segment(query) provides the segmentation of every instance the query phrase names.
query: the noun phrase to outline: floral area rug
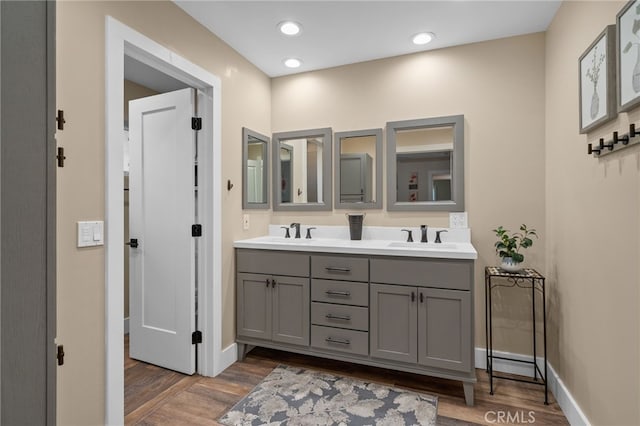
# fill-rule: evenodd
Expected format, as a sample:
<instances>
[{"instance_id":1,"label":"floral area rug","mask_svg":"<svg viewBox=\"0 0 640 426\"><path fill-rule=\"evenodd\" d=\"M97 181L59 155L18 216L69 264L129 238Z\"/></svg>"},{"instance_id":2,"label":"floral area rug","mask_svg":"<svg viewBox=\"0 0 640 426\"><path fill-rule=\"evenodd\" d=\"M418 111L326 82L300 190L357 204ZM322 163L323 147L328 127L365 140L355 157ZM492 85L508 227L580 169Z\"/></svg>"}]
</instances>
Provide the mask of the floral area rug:
<instances>
[{"instance_id":1,"label":"floral area rug","mask_svg":"<svg viewBox=\"0 0 640 426\"><path fill-rule=\"evenodd\" d=\"M435 425L437 414L437 397L363 381L316 371L284 366L278 366L251 392L217 421L225 425L374 425L402 426L400 425Z\"/></svg>"}]
</instances>

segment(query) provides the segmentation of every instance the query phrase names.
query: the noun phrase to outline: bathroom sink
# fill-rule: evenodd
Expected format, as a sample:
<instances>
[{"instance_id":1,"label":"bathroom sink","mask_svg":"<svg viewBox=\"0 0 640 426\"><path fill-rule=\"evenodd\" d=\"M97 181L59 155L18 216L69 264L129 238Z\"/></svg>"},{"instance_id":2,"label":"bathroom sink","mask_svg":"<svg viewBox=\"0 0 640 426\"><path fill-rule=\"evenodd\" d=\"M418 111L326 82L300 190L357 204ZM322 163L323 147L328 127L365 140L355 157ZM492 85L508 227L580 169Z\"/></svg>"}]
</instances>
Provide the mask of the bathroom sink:
<instances>
[{"instance_id":1,"label":"bathroom sink","mask_svg":"<svg viewBox=\"0 0 640 426\"><path fill-rule=\"evenodd\" d=\"M392 242L388 244L388 247L393 248L405 248L419 250L453 250L457 249L457 245L454 243L430 243L408 242Z\"/></svg>"},{"instance_id":2,"label":"bathroom sink","mask_svg":"<svg viewBox=\"0 0 640 426\"><path fill-rule=\"evenodd\" d=\"M255 242L261 243L278 244L308 244L313 240L301 238L286 238L278 236L265 236L263 237L254 238Z\"/></svg>"}]
</instances>

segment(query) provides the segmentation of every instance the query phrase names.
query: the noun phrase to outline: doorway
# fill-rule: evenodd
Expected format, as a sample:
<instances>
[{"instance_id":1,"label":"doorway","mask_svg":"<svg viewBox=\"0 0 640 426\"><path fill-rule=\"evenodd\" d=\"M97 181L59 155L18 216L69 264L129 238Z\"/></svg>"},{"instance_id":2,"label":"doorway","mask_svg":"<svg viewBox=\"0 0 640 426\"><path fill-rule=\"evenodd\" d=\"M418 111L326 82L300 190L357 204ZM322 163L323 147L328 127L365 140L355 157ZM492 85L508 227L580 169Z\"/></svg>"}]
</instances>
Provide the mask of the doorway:
<instances>
[{"instance_id":1,"label":"doorway","mask_svg":"<svg viewBox=\"0 0 640 426\"><path fill-rule=\"evenodd\" d=\"M106 301L105 424L122 424L124 420L124 369L122 356L124 349L124 209L124 178L123 174L124 152L123 144L124 88L124 61L127 56L186 84L202 93L198 114L202 119L202 129L199 136L203 141L199 154L199 187L202 194L198 217L202 226L201 248L200 255L207 261L202 262L198 274L201 284L198 294L199 320L203 343L198 345L199 375L215 376L236 360L236 351L233 345L223 351L221 347L221 262L221 138L220 134L221 118L221 81L213 75L111 17L107 17L106 24L106 191L106 229L105 238Z\"/></svg>"}]
</instances>

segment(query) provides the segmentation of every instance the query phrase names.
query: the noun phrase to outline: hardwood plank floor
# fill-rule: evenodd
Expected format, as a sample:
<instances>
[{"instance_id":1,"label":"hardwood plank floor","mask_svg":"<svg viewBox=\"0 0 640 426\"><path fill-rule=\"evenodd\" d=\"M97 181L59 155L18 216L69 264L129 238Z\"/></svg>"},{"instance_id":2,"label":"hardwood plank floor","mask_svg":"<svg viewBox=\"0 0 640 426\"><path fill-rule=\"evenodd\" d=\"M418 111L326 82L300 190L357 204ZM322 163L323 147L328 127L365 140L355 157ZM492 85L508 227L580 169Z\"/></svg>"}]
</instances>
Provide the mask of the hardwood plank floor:
<instances>
[{"instance_id":1,"label":"hardwood plank floor","mask_svg":"<svg viewBox=\"0 0 640 426\"><path fill-rule=\"evenodd\" d=\"M519 423L530 423L534 418L537 425L568 425L567 420L551 394L548 407L543 404L544 394L541 386L498 379L494 384L494 395L489 395L489 382L485 370L477 369L478 382L475 386L475 404L472 408L465 405L462 385L458 382L383 369L352 364L273 350L257 348L250 352L244 361L237 362L216 377L189 376L130 359L128 355L128 335L125 339L125 424L130 425L218 425L217 419L246 395L279 364L309 368L424 392L438 397L438 425L450 426L494 423L500 411L523 420Z\"/></svg>"}]
</instances>

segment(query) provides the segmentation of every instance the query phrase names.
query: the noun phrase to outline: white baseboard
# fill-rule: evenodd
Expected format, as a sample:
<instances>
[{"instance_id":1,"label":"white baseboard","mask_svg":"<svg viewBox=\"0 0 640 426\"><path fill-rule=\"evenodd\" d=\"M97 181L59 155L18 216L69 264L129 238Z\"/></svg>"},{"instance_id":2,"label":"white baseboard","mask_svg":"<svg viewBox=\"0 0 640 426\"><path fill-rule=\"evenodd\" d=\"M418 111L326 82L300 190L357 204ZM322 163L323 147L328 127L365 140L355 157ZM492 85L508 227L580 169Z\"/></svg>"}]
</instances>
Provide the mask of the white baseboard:
<instances>
[{"instance_id":1,"label":"white baseboard","mask_svg":"<svg viewBox=\"0 0 640 426\"><path fill-rule=\"evenodd\" d=\"M237 343L233 343L221 351L221 357L220 364L221 368L220 371L223 371L234 363L238 360L238 353Z\"/></svg>"},{"instance_id":2,"label":"white baseboard","mask_svg":"<svg viewBox=\"0 0 640 426\"><path fill-rule=\"evenodd\" d=\"M129 334L129 317L128 317L124 319L124 335Z\"/></svg>"},{"instance_id":3,"label":"white baseboard","mask_svg":"<svg viewBox=\"0 0 640 426\"><path fill-rule=\"evenodd\" d=\"M581 409L553 368L547 361L548 373L548 388L555 398L566 417L569 423L573 426L590 426L590 422ZM531 376L533 370L533 366L507 360L498 359L494 359L493 365L494 371L511 374ZM476 368L486 369L486 348L475 348L475 364ZM533 361L533 356L499 351L494 351L494 355L526 361ZM544 357L537 357L536 362L540 370L544 372Z\"/></svg>"}]
</instances>

